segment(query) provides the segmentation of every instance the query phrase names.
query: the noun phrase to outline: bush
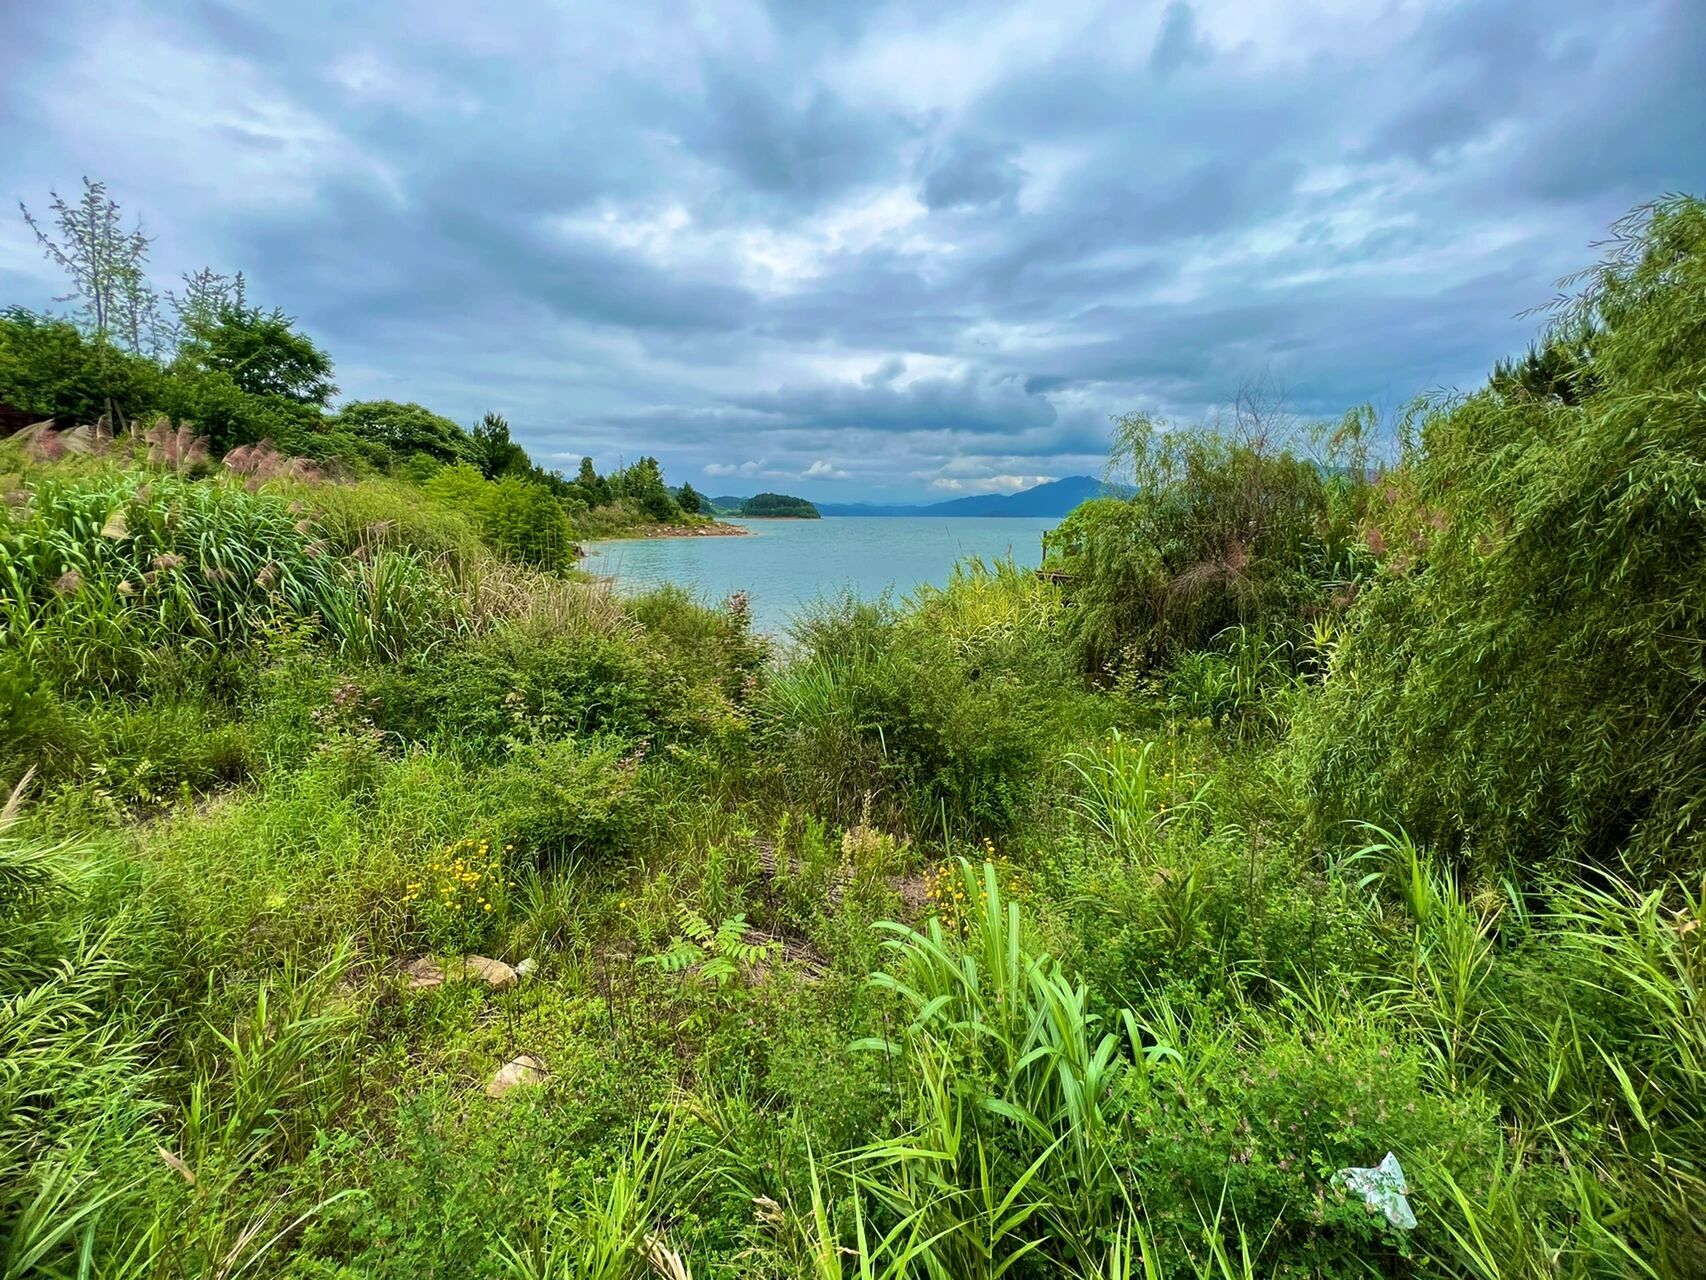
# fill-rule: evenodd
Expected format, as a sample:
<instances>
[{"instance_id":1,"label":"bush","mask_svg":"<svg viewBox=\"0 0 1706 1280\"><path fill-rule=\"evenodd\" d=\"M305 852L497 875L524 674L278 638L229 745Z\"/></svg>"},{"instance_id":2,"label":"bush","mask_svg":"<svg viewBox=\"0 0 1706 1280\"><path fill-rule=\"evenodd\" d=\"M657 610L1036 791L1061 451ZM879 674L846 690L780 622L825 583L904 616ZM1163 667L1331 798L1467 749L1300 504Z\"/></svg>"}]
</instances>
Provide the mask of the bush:
<instances>
[{"instance_id":1,"label":"bush","mask_svg":"<svg viewBox=\"0 0 1706 1280\"><path fill-rule=\"evenodd\" d=\"M729 747L744 733L744 722L735 708L758 657L742 621L667 595L640 602L658 630L637 634L616 630L544 635L530 629L502 625L466 644L440 651L421 665L387 669L369 682L376 725L411 742L430 743L466 759L497 760L520 745L591 735L615 735L636 745ZM696 643L687 644L679 630L685 618L709 629ZM673 599L666 609L658 600Z\"/></svg>"},{"instance_id":2,"label":"bush","mask_svg":"<svg viewBox=\"0 0 1706 1280\"><path fill-rule=\"evenodd\" d=\"M1008 563L992 569L972 563L957 569L948 588L920 592L914 612L898 619L888 607L845 600L824 604L796 624L797 650L763 693L759 706L762 735L789 768L783 782L801 799L834 805L839 817L851 821L874 779L883 780L889 811L920 829L938 829L945 816L959 832L1006 831L1020 819L1046 779L1077 683L1051 635L1060 606L1055 591Z\"/></svg>"},{"instance_id":3,"label":"bush","mask_svg":"<svg viewBox=\"0 0 1706 1280\"><path fill-rule=\"evenodd\" d=\"M1358 1276L1380 1261L1392 1267L1418 1247L1451 1245L1440 1221L1429 1221L1411 1240L1331 1181L1338 1168L1377 1165L1388 1150L1400 1156L1415 1204L1436 1205L1448 1200L1444 1175L1471 1187L1486 1179L1498 1141L1496 1109L1475 1089L1444 1097L1429 1088L1425 1056L1404 1041L1400 1029L1376 1014L1340 1007L1317 1013L1296 1005L1231 1023L1228 1009L1211 997L1162 996L1135 1012L1153 1042L1177 1053L1179 1059L1157 1058L1150 1083L1125 1117L1116 1162L1127 1178L1160 1253L1179 1267L1191 1253L1200 1265L1210 1254L1183 1243L1203 1236L1203 1222L1213 1222L1228 1236L1243 1229L1256 1257L1297 1274ZM1225 1205L1235 1206L1236 1223L1223 1216Z\"/></svg>"},{"instance_id":4,"label":"bush","mask_svg":"<svg viewBox=\"0 0 1706 1280\"><path fill-rule=\"evenodd\" d=\"M216 455L240 446L267 440L288 454L325 456L313 447L326 422L318 406L275 395L256 395L242 389L230 374L220 369L177 369L164 380L157 406L174 421L185 423L207 438Z\"/></svg>"},{"instance_id":5,"label":"bush","mask_svg":"<svg viewBox=\"0 0 1706 1280\"><path fill-rule=\"evenodd\" d=\"M1706 679L1699 658L1706 635L1706 523L1706 415L1698 391L1706 377L1706 329L1697 300L1706 283L1706 205L1679 199L1632 223L1561 323L1564 338L1586 325L1592 336L1563 345L1588 351L1590 393L1576 402L1488 388L1462 402L1432 405L1372 538L1386 550L1378 580L1355 606L1319 701L1301 728L1297 746L1323 822L1354 815L1398 823L1441 853L1473 848L1489 859L1522 864L1577 856L1605 864L1626 844L1679 867L1699 864L1706 774Z\"/></svg>"},{"instance_id":6,"label":"bush","mask_svg":"<svg viewBox=\"0 0 1706 1280\"><path fill-rule=\"evenodd\" d=\"M568 518L559 500L547 487L513 475L506 475L494 482L485 498L481 526L488 543L504 556L544 569L562 569L572 565L576 551Z\"/></svg>"},{"instance_id":7,"label":"bush","mask_svg":"<svg viewBox=\"0 0 1706 1280\"><path fill-rule=\"evenodd\" d=\"M569 568L576 554L571 523L563 506L549 488L519 476L509 475L490 482L477 469L465 462L439 469L425 484L426 492L437 502L466 516L475 526L488 546L505 557L543 569Z\"/></svg>"},{"instance_id":8,"label":"bush","mask_svg":"<svg viewBox=\"0 0 1706 1280\"><path fill-rule=\"evenodd\" d=\"M36 484L27 508L8 514L0 528L0 578L6 582L3 649L13 651L69 686L132 686L174 648L212 652L256 643L283 628L303 626L352 656L399 656L417 642L460 626L448 585L408 552L382 552L366 558L338 556L311 521L292 512L282 499L228 482L193 482L170 475L97 474L76 480L44 478Z\"/></svg>"},{"instance_id":9,"label":"bush","mask_svg":"<svg viewBox=\"0 0 1706 1280\"><path fill-rule=\"evenodd\" d=\"M454 421L432 412L419 404L379 400L351 402L343 406L335 420L335 427L353 437L373 442L398 459L422 453L448 464L470 461L473 456L473 443L468 434Z\"/></svg>"},{"instance_id":10,"label":"bush","mask_svg":"<svg viewBox=\"0 0 1706 1280\"><path fill-rule=\"evenodd\" d=\"M140 418L161 406L163 377L157 366L147 359L92 341L67 321L35 315L18 307L0 312L0 400L42 419L54 418L60 428L93 423L115 409L125 418Z\"/></svg>"},{"instance_id":11,"label":"bush","mask_svg":"<svg viewBox=\"0 0 1706 1280\"><path fill-rule=\"evenodd\" d=\"M1135 485L1131 499L1098 498L1084 503L1047 536L1048 565L1067 584L1066 632L1085 670L1110 674L1126 663L1162 663L1203 647L1229 628L1271 621L1276 629L1297 628L1307 611L1324 611L1366 567L1366 557L1354 546L1355 514L1363 501L1361 447L1366 417L1352 413L1330 436L1335 456L1350 459L1350 465L1324 466L1272 445L1258 422L1230 435L1217 427L1181 430L1136 414L1117 423L1116 463L1129 469Z\"/></svg>"}]
</instances>

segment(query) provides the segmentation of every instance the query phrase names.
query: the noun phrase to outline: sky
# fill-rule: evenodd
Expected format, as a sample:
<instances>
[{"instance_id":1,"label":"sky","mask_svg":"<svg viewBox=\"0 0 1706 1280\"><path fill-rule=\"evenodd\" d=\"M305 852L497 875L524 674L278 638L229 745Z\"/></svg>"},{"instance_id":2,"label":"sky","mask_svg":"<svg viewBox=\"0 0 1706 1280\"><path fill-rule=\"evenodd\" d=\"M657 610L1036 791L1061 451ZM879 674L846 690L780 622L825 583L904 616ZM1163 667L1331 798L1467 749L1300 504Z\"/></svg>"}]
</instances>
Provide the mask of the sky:
<instances>
[{"instance_id":1,"label":"sky","mask_svg":"<svg viewBox=\"0 0 1706 1280\"><path fill-rule=\"evenodd\" d=\"M247 273L251 300L284 308L335 360L343 399L413 399L468 425L490 408L546 467L659 456L669 478L718 494L778 490L824 500L935 498L1013 489L1102 467L1112 415L1141 410L1183 423L1208 419L1258 381L1307 418L1366 403L1392 418L1417 394L1468 389L1536 332L1559 277L1590 264L1609 223L1645 199L1706 188L1706 1L1688 0L1206 0L887 4L866 0L467 4L465 0L0 3L0 195L35 209L97 177L154 239L152 274L162 289L198 266ZM0 304L47 308L63 288L19 217L0 215Z\"/></svg>"}]
</instances>

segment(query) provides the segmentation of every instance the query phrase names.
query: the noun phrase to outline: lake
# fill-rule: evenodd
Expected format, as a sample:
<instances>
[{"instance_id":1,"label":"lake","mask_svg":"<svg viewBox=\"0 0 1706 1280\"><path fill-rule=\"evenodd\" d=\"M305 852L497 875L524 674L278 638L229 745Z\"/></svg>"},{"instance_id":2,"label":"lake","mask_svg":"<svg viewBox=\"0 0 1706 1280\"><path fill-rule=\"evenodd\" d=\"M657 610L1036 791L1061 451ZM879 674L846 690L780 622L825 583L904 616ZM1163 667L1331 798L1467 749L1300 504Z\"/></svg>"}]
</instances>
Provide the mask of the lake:
<instances>
[{"instance_id":1,"label":"lake","mask_svg":"<svg viewBox=\"0 0 1706 1280\"><path fill-rule=\"evenodd\" d=\"M801 605L848 590L870 599L892 590L898 597L923 584L945 585L955 562L972 555L991 561L1010 555L1021 566L1036 567L1041 561L1041 535L1059 523L1059 518L826 517L818 520L728 520L751 530L748 536L665 538L590 542L580 566L588 572L613 576L623 591L671 582L694 589L712 602L742 589L750 594L755 630L779 634Z\"/></svg>"}]
</instances>

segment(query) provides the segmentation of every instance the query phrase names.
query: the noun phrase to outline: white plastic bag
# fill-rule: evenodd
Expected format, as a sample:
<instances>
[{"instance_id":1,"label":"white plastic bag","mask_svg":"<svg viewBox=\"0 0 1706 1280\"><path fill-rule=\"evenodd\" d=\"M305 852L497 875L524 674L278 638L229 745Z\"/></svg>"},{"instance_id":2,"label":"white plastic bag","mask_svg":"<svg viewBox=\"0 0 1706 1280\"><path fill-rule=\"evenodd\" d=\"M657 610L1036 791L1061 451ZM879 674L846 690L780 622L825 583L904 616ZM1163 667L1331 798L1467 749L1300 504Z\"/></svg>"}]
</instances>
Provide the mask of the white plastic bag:
<instances>
[{"instance_id":1,"label":"white plastic bag","mask_svg":"<svg viewBox=\"0 0 1706 1280\"><path fill-rule=\"evenodd\" d=\"M1352 1167L1339 1170L1333 1178L1349 1190L1363 1195L1370 1212L1383 1212L1391 1225L1402 1230L1413 1230L1417 1225L1417 1220L1406 1198L1408 1187L1398 1158L1389 1151L1375 1168Z\"/></svg>"}]
</instances>

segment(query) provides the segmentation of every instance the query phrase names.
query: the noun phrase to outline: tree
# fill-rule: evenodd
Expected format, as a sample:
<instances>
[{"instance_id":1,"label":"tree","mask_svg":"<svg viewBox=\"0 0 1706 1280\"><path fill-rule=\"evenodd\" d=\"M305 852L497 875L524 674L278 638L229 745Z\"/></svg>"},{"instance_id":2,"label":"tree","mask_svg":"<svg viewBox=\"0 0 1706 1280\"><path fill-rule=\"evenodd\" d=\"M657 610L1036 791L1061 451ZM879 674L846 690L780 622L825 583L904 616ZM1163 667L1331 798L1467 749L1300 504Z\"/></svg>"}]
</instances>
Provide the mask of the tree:
<instances>
[{"instance_id":1,"label":"tree","mask_svg":"<svg viewBox=\"0 0 1706 1280\"><path fill-rule=\"evenodd\" d=\"M1706 425L1700 393L1706 364L1706 203L1678 196L1621 222L1601 264L1583 277L1541 350L1578 351L1581 334L1592 332L1587 358L1536 368L1540 393L1512 394L1508 370L1475 395L1425 405L1418 438L1385 488L1392 499L1372 513L1384 552L1382 571L1353 607L1320 697L1298 724L1301 762L1322 821L1377 815L1442 854L1460 850L1502 868L1576 859L1611 866L1669 863L1697 875L1706 846L1706 671L1701 660L1706 627Z\"/></svg>"},{"instance_id":2,"label":"tree","mask_svg":"<svg viewBox=\"0 0 1706 1280\"><path fill-rule=\"evenodd\" d=\"M621 496L633 502L655 521L666 523L679 518L680 508L669 493L664 483L661 466L655 457L645 456L618 474L615 487Z\"/></svg>"},{"instance_id":3,"label":"tree","mask_svg":"<svg viewBox=\"0 0 1706 1280\"><path fill-rule=\"evenodd\" d=\"M573 487L589 508L607 505L613 500L612 486L609 481L597 475L592 457L582 457Z\"/></svg>"},{"instance_id":4,"label":"tree","mask_svg":"<svg viewBox=\"0 0 1706 1280\"><path fill-rule=\"evenodd\" d=\"M175 316L180 336L196 321L211 322L220 310L228 306L247 307L246 279L242 272L227 276L207 266L195 272L183 274L184 292L181 296L169 290L165 296Z\"/></svg>"},{"instance_id":5,"label":"tree","mask_svg":"<svg viewBox=\"0 0 1706 1280\"><path fill-rule=\"evenodd\" d=\"M1300 457L1271 440L1273 415L1241 408L1235 423L1194 426L1167 424L1138 412L1115 420L1111 474L1131 481L1128 499L1101 498L1082 504L1046 537L1051 567L1072 582L1066 631L1087 671L1105 672L1128 662L1169 664L1186 652L1208 648L1216 636L1240 624L1288 626L1305 610L1319 610L1330 602L1329 586L1351 575L1354 494L1340 500L1335 468Z\"/></svg>"},{"instance_id":6,"label":"tree","mask_svg":"<svg viewBox=\"0 0 1706 1280\"><path fill-rule=\"evenodd\" d=\"M571 563L574 553L572 530L563 506L548 488L520 475L510 474L488 485L480 520L482 533L491 544L504 555L546 569L560 569Z\"/></svg>"},{"instance_id":7,"label":"tree","mask_svg":"<svg viewBox=\"0 0 1706 1280\"><path fill-rule=\"evenodd\" d=\"M74 206L50 190L58 239L48 233L22 202L19 209L47 256L70 276L71 290L54 300L77 302L76 320L94 343L109 424L118 423L126 406L118 395L117 362L109 357L115 346L138 355L159 349L163 332L157 297L147 282L145 269L150 241L138 227L128 233L122 228L120 207L108 195L104 184L83 178L83 196Z\"/></svg>"},{"instance_id":8,"label":"tree","mask_svg":"<svg viewBox=\"0 0 1706 1280\"><path fill-rule=\"evenodd\" d=\"M507 421L502 415L494 412L487 412L472 432L472 460L489 480L508 474L526 474L533 470L531 461L523 448L512 441Z\"/></svg>"},{"instance_id":9,"label":"tree","mask_svg":"<svg viewBox=\"0 0 1706 1280\"><path fill-rule=\"evenodd\" d=\"M325 456L322 437L326 423L319 406L277 395L256 395L244 389L223 369L198 367L178 361L163 382L158 407L174 420L189 424L208 437L213 450L220 454L240 445L269 440L286 452Z\"/></svg>"},{"instance_id":10,"label":"tree","mask_svg":"<svg viewBox=\"0 0 1706 1280\"><path fill-rule=\"evenodd\" d=\"M40 316L19 307L0 312L0 400L44 419L53 418L62 426L92 423L115 402L139 410L159 405L162 379L158 366L148 359L108 348L104 350L69 321Z\"/></svg>"},{"instance_id":11,"label":"tree","mask_svg":"<svg viewBox=\"0 0 1706 1280\"><path fill-rule=\"evenodd\" d=\"M789 495L766 492L752 496L741 504L741 514L754 517L820 518L820 514L814 505L805 499Z\"/></svg>"},{"instance_id":12,"label":"tree","mask_svg":"<svg viewBox=\"0 0 1706 1280\"><path fill-rule=\"evenodd\" d=\"M415 403L376 400L344 405L336 421L337 426L352 435L381 445L399 459L421 452L446 463L465 461L472 457L473 442L458 424Z\"/></svg>"},{"instance_id":13,"label":"tree","mask_svg":"<svg viewBox=\"0 0 1706 1280\"><path fill-rule=\"evenodd\" d=\"M677 498L678 504L683 512L690 515L699 515L702 510L702 499L690 483L684 483Z\"/></svg>"},{"instance_id":14,"label":"tree","mask_svg":"<svg viewBox=\"0 0 1706 1280\"><path fill-rule=\"evenodd\" d=\"M294 319L277 308L267 311L227 300L207 299L180 309L184 334L177 361L188 368L224 372L239 389L250 395L273 396L302 405L324 406L337 389L330 379L333 367L330 357L294 327Z\"/></svg>"}]
</instances>

